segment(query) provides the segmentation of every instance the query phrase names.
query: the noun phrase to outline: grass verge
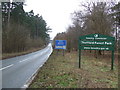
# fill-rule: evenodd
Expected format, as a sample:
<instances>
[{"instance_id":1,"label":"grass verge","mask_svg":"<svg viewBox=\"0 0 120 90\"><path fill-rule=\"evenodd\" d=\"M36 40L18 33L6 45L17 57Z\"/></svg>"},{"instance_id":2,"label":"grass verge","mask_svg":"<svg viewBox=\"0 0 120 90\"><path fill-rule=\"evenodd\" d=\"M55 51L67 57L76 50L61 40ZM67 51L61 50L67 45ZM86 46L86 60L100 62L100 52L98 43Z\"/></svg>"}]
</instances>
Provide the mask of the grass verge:
<instances>
[{"instance_id":1,"label":"grass verge","mask_svg":"<svg viewBox=\"0 0 120 90\"><path fill-rule=\"evenodd\" d=\"M111 71L110 68L111 62L109 62L105 59L103 60L97 59L90 55L82 55L82 59L81 63L82 67L80 70L78 67L78 53L76 52L66 53L65 56L62 56L62 52L58 52L60 53L58 55L57 52L54 51L47 62L46 62L40 70L38 74L29 87L30 88L117 88L118 86L118 64L116 63L115 62L114 71Z\"/></svg>"},{"instance_id":2,"label":"grass verge","mask_svg":"<svg viewBox=\"0 0 120 90\"><path fill-rule=\"evenodd\" d=\"M23 55L37 51L42 49L46 47L44 45L43 47L37 48L32 48L26 51L13 53L3 53L2 56L2 60L9 58L10 58Z\"/></svg>"}]
</instances>

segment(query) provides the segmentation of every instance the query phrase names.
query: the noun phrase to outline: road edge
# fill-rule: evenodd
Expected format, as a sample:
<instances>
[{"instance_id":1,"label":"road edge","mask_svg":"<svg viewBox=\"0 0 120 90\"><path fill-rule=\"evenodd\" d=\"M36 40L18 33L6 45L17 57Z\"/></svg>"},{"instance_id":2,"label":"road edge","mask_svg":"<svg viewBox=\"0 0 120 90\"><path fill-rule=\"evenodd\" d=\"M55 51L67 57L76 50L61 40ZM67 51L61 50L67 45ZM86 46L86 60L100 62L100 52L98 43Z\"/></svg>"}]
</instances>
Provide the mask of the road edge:
<instances>
[{"instance_id":1,"label":"road edge","mask_svg":"<svg viewBox=\"0 0 120 90\"><path fill-rule=\"evenodd\" d=\"M26 90L32 82L38 73L40 69L45 63L46 61L47 63L47 61L52 54L53 52L53 47L49 56L45 62L41 65L40 64L40 68L39 66L37 70L36 68L36 71L32 74L30 78L28 78L28 80L26 82L21 88L24 88Z\"/></svg>"}]
</instances>

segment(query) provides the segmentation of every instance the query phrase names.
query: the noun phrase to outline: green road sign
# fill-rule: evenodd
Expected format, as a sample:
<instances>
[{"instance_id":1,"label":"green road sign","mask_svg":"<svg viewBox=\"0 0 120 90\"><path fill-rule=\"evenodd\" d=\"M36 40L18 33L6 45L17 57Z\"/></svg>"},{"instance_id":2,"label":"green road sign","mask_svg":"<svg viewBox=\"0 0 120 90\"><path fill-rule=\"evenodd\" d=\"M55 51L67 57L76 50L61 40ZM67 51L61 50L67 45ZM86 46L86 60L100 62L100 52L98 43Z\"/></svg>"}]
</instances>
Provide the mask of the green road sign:
<instances>
[{"instance_id":1,"label":"green road sign","mask_svg":"<svg viewBox=\"0 0 120 90\"><path fill-rule=\"evenodd\" d=\"M91 34L87 35L79 37L79 69L81 66L81 50L107 50L112 51L111 64L111 70L113 70L114 60L114 50L115 38L110 36L99 34Z\"/></svg>"},{"instance_id":2,"label":"green road sign","mask_svg":"<svg viewBox=\"0 0 120 90\"><path fill-rule=\"evenodd\" d=\"M87 41L89 40L85 41L86 40L82 41L84 40L80 40L80 44L83 45L105 45L103 46L108 45L114 45L114 42L112 41Z\"/></svg>"}]
</instances>

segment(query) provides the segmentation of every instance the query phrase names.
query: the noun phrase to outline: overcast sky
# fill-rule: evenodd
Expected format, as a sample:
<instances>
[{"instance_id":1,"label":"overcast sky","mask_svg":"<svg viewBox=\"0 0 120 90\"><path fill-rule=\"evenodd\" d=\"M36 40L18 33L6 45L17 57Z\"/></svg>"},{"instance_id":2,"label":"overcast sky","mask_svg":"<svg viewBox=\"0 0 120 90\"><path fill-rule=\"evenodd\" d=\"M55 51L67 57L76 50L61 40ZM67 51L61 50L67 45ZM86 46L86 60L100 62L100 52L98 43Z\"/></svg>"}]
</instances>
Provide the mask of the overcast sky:
<instances>
[{"instance_id":1,"label":"overcast sky","mask_svg":"<svg viewBox=\"0 0 120 90\"><path fill-rule=\"evenodd\" d=\"M52 32L50 33L50 37L53 38L56 34L60 32L64 32L68 26L72 23L71 20L71 13L72 13L79 8L80 0L26 0L25 2L26 6L24 6L25 11L28 12L31 10L33 10L35 14L39 14L43 16L43 18L47 23L48 27L49 25L51 29L52 27Z\"/></svg>"},{"instance_id":2,"label":"overcast sky","mask_svg":"<svg viewBox=\"0 0 120 90\"><path fill-rule=\"evenodd\" d=\"M43 18L46 22L48 26L50 26L51 29L52 27L52 33L51 31L50 36L53 40L53 38L57 33L66 31L67 27L71 24L72 24L71 17L71 13L72 13L77 10L81 9L80 5L79 7L80 4L85 2L86 1L92 1L90 0L25 0L26 7L25 5L24 8L27 13L28 12L31 10L33 10L35 14L38 14L43 16ZM101 1L102 0L97 0L97 1ZM104 1L106 0L103 0Z\"/></svg>"}]
</instances>

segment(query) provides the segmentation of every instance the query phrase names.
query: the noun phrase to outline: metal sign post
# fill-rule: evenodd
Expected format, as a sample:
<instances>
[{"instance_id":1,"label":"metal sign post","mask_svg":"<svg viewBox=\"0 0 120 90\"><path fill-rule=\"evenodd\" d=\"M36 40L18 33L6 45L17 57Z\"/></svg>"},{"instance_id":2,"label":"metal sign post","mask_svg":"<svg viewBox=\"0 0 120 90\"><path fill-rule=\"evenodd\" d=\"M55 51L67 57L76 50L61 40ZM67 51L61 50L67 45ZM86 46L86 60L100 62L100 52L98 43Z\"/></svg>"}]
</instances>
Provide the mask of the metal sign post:
<instances>
[{"instance_id":1,"label":"metal sign post","mask_svg":"<svg viewBox=\"0 0 120 90\"><path fill-rule=\"evenodd\" d=\"M81 67L80 63L81 65L81 50L103 50L112 51L111 62L111 70L113 70L114 62L114 50L115 38L110 36L99 34L88 34L90 35L81 36L79 39L79 69Z\"/></svg>"}]
</instances>

